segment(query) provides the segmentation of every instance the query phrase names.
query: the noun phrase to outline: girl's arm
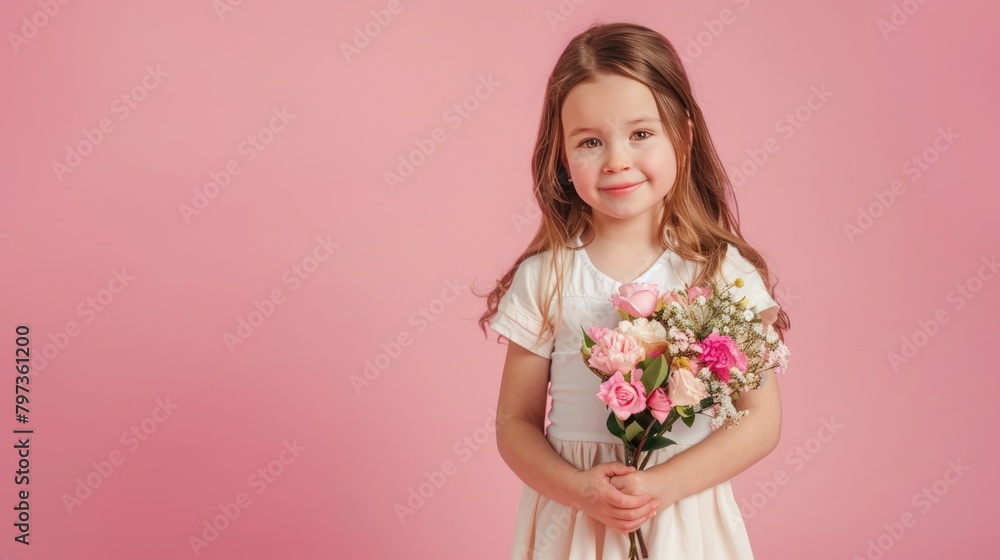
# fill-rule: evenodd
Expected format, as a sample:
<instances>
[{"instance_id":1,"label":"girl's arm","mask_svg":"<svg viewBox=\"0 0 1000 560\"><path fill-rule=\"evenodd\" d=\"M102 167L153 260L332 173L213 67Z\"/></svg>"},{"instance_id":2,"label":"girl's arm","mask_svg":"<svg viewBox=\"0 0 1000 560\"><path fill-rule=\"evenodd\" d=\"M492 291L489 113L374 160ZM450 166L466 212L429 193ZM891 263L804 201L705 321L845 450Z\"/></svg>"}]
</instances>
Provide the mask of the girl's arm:
<instances>
[{"instance_id":1,"label":"girl's arm","mask_svg":"<svg viewBox=\"0 0 1000 560\"><path fill-rule=\"evenodd\" d=\"M578 470L558 455L545 438L544 428L550 361L531 352L510 340L501 383L497 412L496 431L498 451L505 462L520 479L537 492L568 506L572 506L577 499L571 482Z\"/></svg>"},{"instance_id":2,"label":"girl's arm","mask_svg":"<svg viewBox=\"0 0 1000 560\"><path fill-rule=\"evenodd\" d=\"M652 494L659 498L663 507L732 478L745 470L772 452L777 446L780 439L781 423L781 408L776 374L769 372L767 381L757 389L743 393L734 405L737 410L750 410L750 414L741 418L738 425L728 430L724 428L716 430L700 442L662 463L646 469L649 473L654 473ZM765 324L771 324L777 313L777 307L773 307L761 314Z\"/></svg>"}]
</instances>

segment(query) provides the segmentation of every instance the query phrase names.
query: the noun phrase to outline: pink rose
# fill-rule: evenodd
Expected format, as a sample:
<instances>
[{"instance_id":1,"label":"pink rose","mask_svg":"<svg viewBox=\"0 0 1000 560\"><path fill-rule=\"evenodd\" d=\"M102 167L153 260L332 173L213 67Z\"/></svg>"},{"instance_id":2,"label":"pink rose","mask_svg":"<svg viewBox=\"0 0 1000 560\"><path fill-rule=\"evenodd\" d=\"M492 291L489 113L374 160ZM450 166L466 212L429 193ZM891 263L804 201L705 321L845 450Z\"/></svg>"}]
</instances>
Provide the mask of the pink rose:
<instances>
[{"instance_id":1,"label":"pink rose","mask_svg":"<svg viewBox=\"0 0 1000 560\"><path fill-rule=\"evenodd\" d=\"M702 349L700 360L707 367L724 383L730 380L730 368L735 367L745 374L747 366L747 357L729 336L720 334L713 328L713 333L700 342Z\"/></svg>"},{"instance_id":2,"label":"pink rose","mask_svg":"<svg viewBox=\"0 0 1000 560\"><path fill-rule=\"evenodd\" d=\"M631 383L625 382L623 373L618 371L600 385L600 390L597 396L608 405L619 419L625 420L633 414L640 412L646 408L646 398L645 389L640 380L642 371L634 368L631 373Z\"/></svg>"},{"instance_id":3,"label":"pink rose","mask_svg":"<svg viewBox=\"0 0 1000 560\"><path fill-rule=\"evenodd\" d=\"M610 301L617 308L634 317L648 317L652 315L656 308L659 293L655 283L638 282L625 284L619 287L618 294L611 296Z\"/></svg>"},{"instance_id":4,"label":"pink rose","mask_svg":"<svg viewBox=\"0 0 1000 560\"><path fill-rule=\"evenodd\" d=\"M688 289L687 294L688 300L693 302L698 297L702 295L709 299L712 291L710 287L706 286L701 286L699 287L692 287Z\"/></svg>"},{"instance_id":5,"label":"pink rose","mask_svg":"<svg viewBox=\"0 0 1000 560\"><path fill-rule=\"evenodd\" d=\"M677 293L673 291L668 291L660 295L660 300L663 303L664 307L668 306L672 303L676 302L682 306L688 305L688 302L685 296Z\"/></svg>"},{"instance_id":6,"label":"pink rose","mask_svg":"<svg viewBox=\"0 0 1000 560\"><path fill-rule=\"evenodd\" d=\"M684 406L695 405L708 396L707 390L703 382L694 375L691 370L684 368L672 369L668 382L668 396L673 406Z\"/></svg>"},{"instance_id":7,"label":"pink rose","mask_svg":"<svg viewBox=\"0 0 1000 560\"><path fill-rule=\"evenodd\" d=\"M614 330L610 330L591 347L591 355L588 361L589 365L609 374L618 371L631 371L645 356L644 348L633 338Z\"/></svg>"},{"instance_id":8,"label":"pink rose","mask_svg":"<svg viewBox=\"0 0 1000 560\"><path fill-rule=\"evenodd\" d=\"M647 400L647 404L652 414L661 424L664 423L673 405L665 390L661 387L654 390L649 396Z\"/></svg>"}]
</instances>

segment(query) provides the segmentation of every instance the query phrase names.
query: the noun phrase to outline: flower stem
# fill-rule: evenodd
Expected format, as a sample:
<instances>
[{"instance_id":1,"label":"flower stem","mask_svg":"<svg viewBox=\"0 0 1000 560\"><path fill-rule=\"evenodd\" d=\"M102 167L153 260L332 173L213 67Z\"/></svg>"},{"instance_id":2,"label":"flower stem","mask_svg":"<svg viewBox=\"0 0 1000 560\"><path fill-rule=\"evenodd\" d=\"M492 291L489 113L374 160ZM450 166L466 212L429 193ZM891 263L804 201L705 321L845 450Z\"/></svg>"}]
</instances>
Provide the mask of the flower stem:
<instances>
[{"instance_id":1,"label":"flower stem","mask_svg":"<svg viewBox=\"0 0 1000 560\"><path fill-rule=\"evenodd\" d=\"M633 456L629 464L634 465L639 463L639 458L641 457L642 449L647 440L648 436L653 424L651 422L646 428L636 448ZM634 532L635 537L637 538L642 551L642 558L649 558L645 542L641 532L641 527ZM647 452L646 456L637 470L642 470L644 467L651 453ZM634 551L634 541L633 543L633 549L630 553L630 556Z\"/></svg>"},{"instance_id":2,"label":"flower stem","mask_svg":"<svg viewBox=\"0 0 1000 560\"><path fill-rule=\"evenodd\" d=\"M664 431L669 430L677 419L680 418L679 414L672 410L671 411L667 421L655 434L658 437L662 435ZM643 459L637 470L643 470L651 455L651 452L647 452L647 455Z\"/></svg>"}]
</instances>

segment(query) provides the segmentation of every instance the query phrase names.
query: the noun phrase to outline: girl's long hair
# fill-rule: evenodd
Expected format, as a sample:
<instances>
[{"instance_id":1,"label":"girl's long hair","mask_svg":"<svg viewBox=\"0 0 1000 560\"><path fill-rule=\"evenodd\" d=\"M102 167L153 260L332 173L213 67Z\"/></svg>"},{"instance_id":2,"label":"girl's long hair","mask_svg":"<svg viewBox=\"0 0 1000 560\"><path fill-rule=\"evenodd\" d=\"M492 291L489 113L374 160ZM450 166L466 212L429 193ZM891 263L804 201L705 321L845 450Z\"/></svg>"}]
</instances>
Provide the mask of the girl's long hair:
<instances>
[{"instance_id":1,"label":"girl's long hair","mask_svg":"<svg viewBox=\"0 0 1000 560\"><path fill-rule=\"evenodd\" d=\"M485 336L486 325L497 312L499 301L507 291L518 268L526 258L551 250L544 266L546 278L555 275L555 282L544 282L553 288L538 303L544 323L538 338L555 333L562 313L561 296L566 263L574 250L574 237L594 228L590 209L566 180L565 155L561 115L564 99L573 87L592 78L599 72L614 73L633 79L649 87L658 107L659 115L677 154L678 169L675 183L665 198L660 230L662 244L683 259L699 263L700 274L690 283L697 286L718 274L727 250L727 243L732 243L746 259L756 267L772 297L773 293L767 265L761 255L748 244L740 232L738 217L733 215L728 200L736 207L735 194L712 142L701 110L692 94L689 80L673 45L659 33L641 25L626 23L594 24L571 40L558 60L547 83L540 124L532 159L533 193L542 215L539 229L525 251L487 294L473 292L487 300L487 309L478 320ZM781 308L774 325L780 336L791 324L786 311ZM558 302L554 322L550 313L551 301ZM688 118L693 122L692 139L689 144Z\"/></svg>"}]
</instances>

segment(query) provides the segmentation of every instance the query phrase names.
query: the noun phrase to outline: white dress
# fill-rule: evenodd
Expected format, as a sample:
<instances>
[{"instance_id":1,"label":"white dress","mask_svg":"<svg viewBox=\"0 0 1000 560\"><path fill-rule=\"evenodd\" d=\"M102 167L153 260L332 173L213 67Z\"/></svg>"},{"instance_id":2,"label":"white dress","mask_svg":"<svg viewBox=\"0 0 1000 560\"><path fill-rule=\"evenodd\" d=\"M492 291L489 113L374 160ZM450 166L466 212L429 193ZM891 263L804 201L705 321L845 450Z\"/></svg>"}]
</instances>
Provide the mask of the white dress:
<instances>
[{"instance_id":1,"label":"white dress","mask_svg":"<svg viewBox=\"0 0 1000 560\"><path fill-rule=\"evenodd\" d=\"M536 334L541 330L540 291L539 282L551 251L531 256L521 264L489 325L499 334L550 360L551 406L545 438L558 454L581 471L603 462L624 461L624 445L606 429L608 409L597 397L600 381L584 364L580 355L582 329L596 324L612 329L621 319L608 299L622 284L599 271L582 249L574 252L568 277L564 277L562 319L556 335L535 344ZM650 560L753 559L746 528L728 480L670 505L641 526ZM523 485L510 558L514 560L617 560L628 558L629 538L583 513ZM736 298L746 295L758 311L777 305L767 292L756 269L730 244L720 272L729 283L741 276L746 285L736 291ZM682 287L693 279L696 267L668 250L634 282L655 282L660 291ZM665 436L678 443L652 452L646 467L664 462L711 434L710 418L698 413L691 428L678 421ZM550 312L554 314L556 307L553 301Z\"/></svg>"}]
</instances>

